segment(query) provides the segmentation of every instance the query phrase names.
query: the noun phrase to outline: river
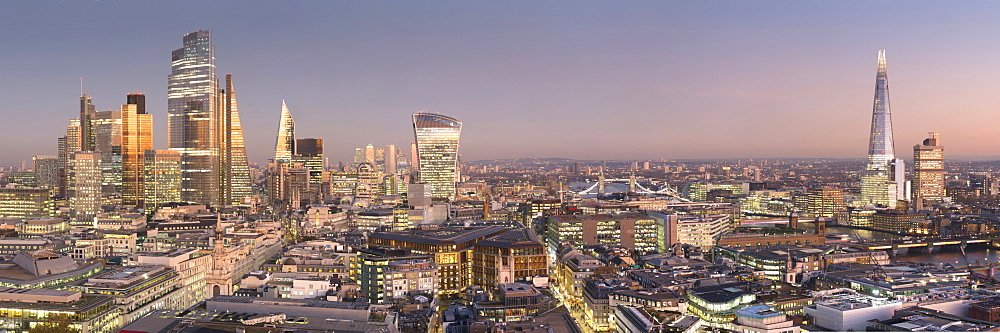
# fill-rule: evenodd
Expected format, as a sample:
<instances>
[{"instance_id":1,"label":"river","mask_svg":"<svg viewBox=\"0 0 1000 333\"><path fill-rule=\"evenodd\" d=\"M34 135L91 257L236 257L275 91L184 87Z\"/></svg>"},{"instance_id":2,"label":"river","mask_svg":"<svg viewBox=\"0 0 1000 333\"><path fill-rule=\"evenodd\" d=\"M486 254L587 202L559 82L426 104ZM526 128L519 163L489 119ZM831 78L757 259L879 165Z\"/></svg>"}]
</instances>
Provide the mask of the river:
<instances>
[{"instance_id":1,"label":"river","mask_svg":"<svg viewBox=\"0 0 1000 333\"><path fill-rule=\"evenodd\" d=\"M964 266L965 262L962 258L962 252L956 247L942 247L938 252L929 254L913 252L892 257L892 261L906 261L924 263L950 263L956 266ZM1000 262L1000 249L995 249L985 245L980 245L971 245L966 248L966 254L970 263L974 265L978 263L983 264L996 263ZM866 240L875 239L896 238L903 237L896 235L883 232L857 229L853 230L842 226L828 225L826 229L828 234L833 233L850 235L852 239L859 237ZM803 223L803 228L813 228L812 223Z\"/></svg>"}]
</instances>

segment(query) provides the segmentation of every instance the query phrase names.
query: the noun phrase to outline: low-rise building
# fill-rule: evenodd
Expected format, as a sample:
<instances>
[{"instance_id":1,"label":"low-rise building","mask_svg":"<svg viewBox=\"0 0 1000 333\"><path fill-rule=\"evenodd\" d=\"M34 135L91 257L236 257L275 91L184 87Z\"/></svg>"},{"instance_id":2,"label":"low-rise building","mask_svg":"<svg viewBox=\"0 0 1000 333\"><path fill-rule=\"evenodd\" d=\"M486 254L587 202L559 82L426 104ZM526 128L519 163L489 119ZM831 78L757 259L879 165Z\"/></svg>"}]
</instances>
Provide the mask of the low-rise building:
<instances>
[{"instance_id":1,"label":"low-rise building","mask_svg":"<svg viewBox=\"0 0 1000 333\"><path fill-rule=\"evenodd\" d=\"M768 305L756 305L741 309L736 312L736 323L734 326L735 331L746 333L799 333L802 329L795 325L792 320L789 320L786 314L776 311Z\"/></svg>"}]
</instances>

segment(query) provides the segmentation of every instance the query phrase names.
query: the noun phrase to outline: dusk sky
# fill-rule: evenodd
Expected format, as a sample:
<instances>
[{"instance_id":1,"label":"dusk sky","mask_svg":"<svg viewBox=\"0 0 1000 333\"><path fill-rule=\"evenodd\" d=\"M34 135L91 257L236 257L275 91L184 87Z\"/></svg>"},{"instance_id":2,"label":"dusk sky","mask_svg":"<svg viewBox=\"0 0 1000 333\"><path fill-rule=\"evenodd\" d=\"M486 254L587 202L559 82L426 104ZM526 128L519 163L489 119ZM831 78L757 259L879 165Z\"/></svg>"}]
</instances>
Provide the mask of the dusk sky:
<instances>
[{"instance_id":1,"label":"dusk sky","mask_svg":"<svg viewBox=\"0 0 1000 333\"><path fill-rule=\"evenodd\" d=\"M148 112L154 114L156 148L166 148L166 90L171 51L180 47L183 34L201 29L213 31L219 77L233 73L251 162L265 162L274 147L281 102L285 98L296 121L297 138L323 138L331 162L350 161L355 147L392 144L406 148L413 138L409 115L422 109L455 117L464 122L460 152L466 160L525 157L559 157L585 159L655 159L819 157L862 158L867 152L878 50L886 49L896 152L899 157L912 156L912 148L931 131L939 131L948 156L1000 154L1000 2L882 1L609 1L601 2L565 1L274 1L254 3L242 1L20 1L5 3L0 19L1 164L13 165L34 155L56 155L56 139L78 112L79 78L85 77L85 93L92 95L98 110L119 109L129 91L146 93Z\"/></svg>"}]
</instances>

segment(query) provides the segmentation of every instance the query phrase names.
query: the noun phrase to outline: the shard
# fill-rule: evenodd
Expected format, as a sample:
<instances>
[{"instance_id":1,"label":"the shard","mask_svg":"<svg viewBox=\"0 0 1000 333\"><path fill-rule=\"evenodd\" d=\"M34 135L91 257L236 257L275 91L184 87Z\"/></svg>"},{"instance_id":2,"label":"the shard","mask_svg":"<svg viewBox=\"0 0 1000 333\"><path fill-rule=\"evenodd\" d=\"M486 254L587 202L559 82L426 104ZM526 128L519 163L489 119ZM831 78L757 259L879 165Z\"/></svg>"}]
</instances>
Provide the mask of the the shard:
<instances>
[{"instance_id":1,"label":"the shard","mask_svg":"<svg viewBox=\"0 0 1000 333\"><path fill-rule=\"evenodd\" d=\"M861 175L861 189L862 199L865 203L890 207L894 207L897 197L897 186L903 184L896 184L893 169L895 159L891 118L888 90L888 84L885 55L884 50L879 50L878 64L872 120L867 163Z\"/></svg>"},{"instance_id":2,"label":"the shard","mask_svg":"<svg viewBox=\"0 0 1000 333\"><path fill-rule=\"evenodd\" d=\"M233 82L232 75L227 73L226 77L225 90L219 92L223 99L220 106L224 112L221 116L220 133L223 137L219 138L220 148L219 152L220 158L220 205L239 205L244 198L252 196L250 173L243 134Z\"/></svg>"},{"instance_id":3,"label":"the shard","mask_svg":"<svg viewBox=\"0 0 1000 333\"><path fill-rule=\"evenodd\" d=\"M274 151L273 162L290 162L295 151L294 121L290 113L284 100L282 100L281 112L275 150Z\"/></svg>"}]
</instances>

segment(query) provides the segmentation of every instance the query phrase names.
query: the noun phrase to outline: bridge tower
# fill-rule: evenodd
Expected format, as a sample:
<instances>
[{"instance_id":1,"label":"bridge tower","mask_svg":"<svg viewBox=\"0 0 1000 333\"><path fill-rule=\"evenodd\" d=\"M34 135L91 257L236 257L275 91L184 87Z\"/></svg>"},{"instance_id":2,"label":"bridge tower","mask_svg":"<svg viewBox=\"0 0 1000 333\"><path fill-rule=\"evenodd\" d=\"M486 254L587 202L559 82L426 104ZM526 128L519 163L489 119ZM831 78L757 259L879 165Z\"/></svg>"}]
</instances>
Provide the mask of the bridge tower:
<instances>
[{"instance_id":1,"label":"bridge tower","mask_svg":"<svg viewBox=\"0 0 1000 333\"><path fill-rule=\"evenodd\" d=\"M629 184L629 192L635 193L638 189L636 178L634 173L630 175Z\"/></svg>"}]
</instances>

